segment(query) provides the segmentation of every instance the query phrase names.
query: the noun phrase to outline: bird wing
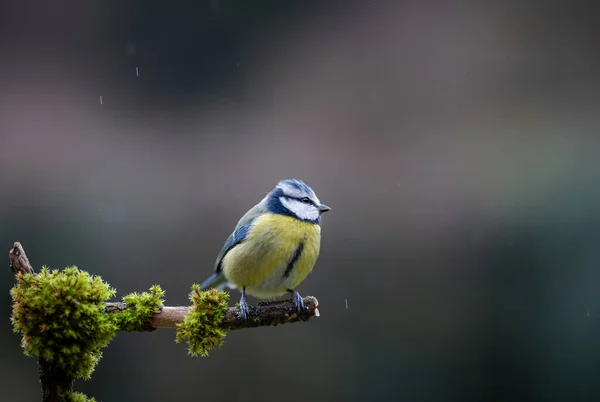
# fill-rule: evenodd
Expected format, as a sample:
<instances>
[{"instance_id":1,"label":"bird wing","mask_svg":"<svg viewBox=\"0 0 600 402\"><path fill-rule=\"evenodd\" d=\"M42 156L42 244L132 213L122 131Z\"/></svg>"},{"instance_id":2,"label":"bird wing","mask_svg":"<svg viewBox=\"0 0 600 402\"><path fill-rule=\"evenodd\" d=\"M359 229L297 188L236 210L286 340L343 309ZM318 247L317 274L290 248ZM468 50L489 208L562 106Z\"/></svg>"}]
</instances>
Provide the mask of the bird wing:
<instances>
[{"instance_id":1,"label":"bird wing","mask_svg":"<svg viewBox=\"0 0 600 402\"><path fill-rule=\"evenodd\" d=\"M255 219L259 216L265 213L265 209L262 204L258 204L251 209L240 219L233 232L228 238L218 255L215 264L215 272L220 272L222 260L229 251L238 244L245 240Z\"/></svg>"},{"instance_id":2,"label":"bird wing","mask_svg":"<svg viewBox=\"0 0 600 402\"><path fill-rule=\"evenodd\" d=\"M212 287L219 289L230 286L222 273L221 262L227 253L238 244L245 240L255 219L266 211L262 204L257 204L244 215L239 221L231 235L227 239L216 259L214 273L199 286L203 290Z\"/></svg>"}]
</instances>

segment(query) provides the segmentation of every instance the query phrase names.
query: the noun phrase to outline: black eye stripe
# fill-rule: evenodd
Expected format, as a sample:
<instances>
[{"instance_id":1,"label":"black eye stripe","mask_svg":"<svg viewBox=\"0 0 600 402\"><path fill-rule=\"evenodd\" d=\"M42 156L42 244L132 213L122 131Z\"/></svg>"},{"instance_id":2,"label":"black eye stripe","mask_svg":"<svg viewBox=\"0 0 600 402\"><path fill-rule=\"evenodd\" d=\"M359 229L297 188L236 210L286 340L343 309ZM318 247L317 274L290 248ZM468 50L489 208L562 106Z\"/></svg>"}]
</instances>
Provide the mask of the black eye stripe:
<instances>
[{"instance_id":1,"label":"black eye stripe","mask_svg":"<svg viewBox=\"0 0 600 402\"><path fill-rule=\"evenodd\" d=\"M315 205L315 204L310 198L306 197L293 197L287 196L286 199L291 200L295 200L306 204Z\"/></svg>"}]
</instances>

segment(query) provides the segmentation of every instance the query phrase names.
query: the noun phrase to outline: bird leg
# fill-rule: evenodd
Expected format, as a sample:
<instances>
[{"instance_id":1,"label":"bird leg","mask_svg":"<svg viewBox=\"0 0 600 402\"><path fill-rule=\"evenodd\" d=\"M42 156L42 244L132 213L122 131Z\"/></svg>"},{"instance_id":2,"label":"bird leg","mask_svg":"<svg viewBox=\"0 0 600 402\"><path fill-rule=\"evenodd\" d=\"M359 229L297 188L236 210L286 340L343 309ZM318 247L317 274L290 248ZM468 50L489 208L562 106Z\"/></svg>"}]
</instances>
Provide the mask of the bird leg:
<instances>
[{"instance_id":1,"label":"bird leg","mask_svg":"<svg viewBox=\"0 0 600 402\"><path fill-rule=\"evenodd\" d=\"M249 313L249 307L247 301L246 303L245 294L245 287L242 287L241 296L239 304L241 318L244 320L247 320Z\"/></svg>"},{"instance_id":2,"label":"bird leg","mask_svg":"<svg viewBox=\"0 0 600 402\"><path fill-rule=\"evenodd\" d=\"M301 312L305 308L302 297L297 291L291 289L287 289L287 292L291 293L292 297L292 301L296 308L298 312Z\"/></svg>"}]
</instances>

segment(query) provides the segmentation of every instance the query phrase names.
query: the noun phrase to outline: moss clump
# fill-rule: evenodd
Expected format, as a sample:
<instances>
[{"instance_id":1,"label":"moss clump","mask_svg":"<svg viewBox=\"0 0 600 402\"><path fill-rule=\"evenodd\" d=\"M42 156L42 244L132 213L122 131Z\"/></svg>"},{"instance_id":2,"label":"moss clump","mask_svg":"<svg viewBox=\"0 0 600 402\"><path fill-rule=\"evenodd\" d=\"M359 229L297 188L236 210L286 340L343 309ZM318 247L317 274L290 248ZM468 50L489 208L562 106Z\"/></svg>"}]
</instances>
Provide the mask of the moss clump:
<instances>
[{"instance_id":1,"label":"moss clump","mask_svg":"<svg viewBox=\"0 0 600 402\"><path fill-rule=\"evenodd\" d=\"M19 275L17 283L11 290L13 302L12 320L14 331L23 334L22 345L25 355L40 357L57 365L68 375L77 378L89 378L102 355L101 351L114 337L117 327L104 311L104 302L114 295L115 291L98 276L93 276L74 267L66 267L63 271L51 270L45 267L36 275L29 274Z\"/></svg>"},{"instance_id":2,"label":"moss clump","mask_svg":"<svg viewBox=\"0 0 600 402\"><path fill-rule=\"evenodd\" d=\"M68 391L61 396L61 402L96 402L96 399L92 397L88 398L85 394L78 392L74 392Z\"/></svg>"},{"instance_id":3,"label":"moss clump","mask_svg":"<svg viewBox=\"0 0 600 402\"><path fill-rule=\"evenodd\" d=\"M227 301L229 297L228 293L212 289L202 292L198 284L193 284L190 298L192 305L189 312L182 323L177 325L176 342L178 343L185 339L188 339L188 351L191 356L208 356L208 351L217 346L221 346L226 333L220 326L225 316L227 309Z\"/></svg>"},{"instance_id":4,"label":"moss clump","mask_svg":"<svg viewBox=\"0 0 600 402\"><path fill-rule=\"evenodd\" d=\"M148 292L136 293L132 293L123 297L123 302L128 306L127 310L112 314L111 317L119 330L132 332L144 330L148 321L155 312L159 312L164 302L164 292L159 285L153 285Z\"/></svg>"}]
</instances>

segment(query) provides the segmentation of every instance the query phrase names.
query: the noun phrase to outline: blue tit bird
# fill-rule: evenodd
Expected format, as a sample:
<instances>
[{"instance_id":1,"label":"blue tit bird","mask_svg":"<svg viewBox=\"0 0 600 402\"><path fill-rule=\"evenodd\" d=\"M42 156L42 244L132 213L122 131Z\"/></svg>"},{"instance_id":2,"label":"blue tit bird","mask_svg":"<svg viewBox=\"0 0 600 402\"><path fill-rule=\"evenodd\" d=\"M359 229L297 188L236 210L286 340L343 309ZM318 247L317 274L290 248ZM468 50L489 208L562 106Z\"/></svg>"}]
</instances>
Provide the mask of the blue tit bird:
<instances>
[{"instance_id":1,"label":"blue tit bird","mask_svg":"<svg viewBox=\"0 0 600 402\"><path fill-rule=\"evenodd\" d=\"M330 210L328 206L321 203L312 189L301 181L294 179L287 179L279 182L273 190L261 201L247 212L239 221L233 232L226 241L217 257L213 274L199 286L204 290L210 288L239 288L241 292L240 306L241 318L247 319L249 312L246 295L250 295L264 299L280 296L290 292L295 307L300 311L304 308L302 297L295 289L307 276L312 270L320 252L321 229L320 224L322 214Z\"/></svg>"}]
</instances>

